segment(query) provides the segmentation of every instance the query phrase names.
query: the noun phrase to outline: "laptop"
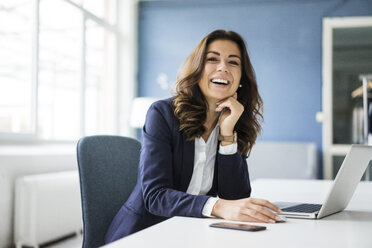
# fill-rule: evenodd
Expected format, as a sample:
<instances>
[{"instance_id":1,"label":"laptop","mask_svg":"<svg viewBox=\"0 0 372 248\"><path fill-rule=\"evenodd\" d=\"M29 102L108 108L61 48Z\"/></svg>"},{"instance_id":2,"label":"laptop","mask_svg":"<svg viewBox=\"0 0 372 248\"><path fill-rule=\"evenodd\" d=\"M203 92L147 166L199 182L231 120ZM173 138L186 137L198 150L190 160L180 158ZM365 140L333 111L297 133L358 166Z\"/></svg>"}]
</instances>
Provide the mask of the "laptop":
<instances>
[{"instance_id":1,"label":"laptop","mask_svg":"<svg viewBox=\"0 0 372 248\"><path fill-rule=\"evenodd\" d=\"M352 145L341 166L323 204L296 203L284 202L274 202L283 212L280 215L287 217L294 218L319 219L324 217L341 211L345 209L354 193L358 184L362 177L372 157L372 146L360 145Z\"/></svg>"}]
</instances>

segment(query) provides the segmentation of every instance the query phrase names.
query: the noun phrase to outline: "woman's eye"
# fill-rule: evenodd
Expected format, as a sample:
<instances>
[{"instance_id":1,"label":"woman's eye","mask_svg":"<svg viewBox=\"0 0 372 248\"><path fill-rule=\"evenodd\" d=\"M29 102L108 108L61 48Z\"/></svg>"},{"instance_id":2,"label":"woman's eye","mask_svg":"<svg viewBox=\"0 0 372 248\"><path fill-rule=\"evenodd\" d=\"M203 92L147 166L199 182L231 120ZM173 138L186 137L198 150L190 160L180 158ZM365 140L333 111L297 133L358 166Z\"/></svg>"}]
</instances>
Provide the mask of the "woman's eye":
<instances>
[{"instance_id":1,"label":"woman's eye","mask_svg":"<svg viewBox=\"0 0 372 248\"><path fill-rule=\"evenodd\" d=\"M230 64L235 65L239 65L239 63L235 61L230 61Z\"/></svg>"},{"instance_id":2,"label":"woman's eye","mask_svg":"<svg viewBox=\"0 0 372 248\"><path fill-rule=\"evenodd\" d=\"M211 58L207 58L207 61L216 61L218 60L214 57L209 57Z\"/></svg>"}]
</instances>

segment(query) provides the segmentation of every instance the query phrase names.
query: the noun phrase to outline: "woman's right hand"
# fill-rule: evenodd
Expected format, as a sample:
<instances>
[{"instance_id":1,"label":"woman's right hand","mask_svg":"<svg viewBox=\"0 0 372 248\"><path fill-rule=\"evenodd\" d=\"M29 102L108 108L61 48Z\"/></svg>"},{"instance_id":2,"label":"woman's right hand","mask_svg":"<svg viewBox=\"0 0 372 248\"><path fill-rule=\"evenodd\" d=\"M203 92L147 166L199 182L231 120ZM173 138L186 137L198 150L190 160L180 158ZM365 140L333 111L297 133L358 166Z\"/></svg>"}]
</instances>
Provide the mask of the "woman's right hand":
<instances>
[{"instance_id":1,"label":"woman's right hand","mask_svg":"<svg viewBox=\"0 0 372 248\"><path fill-rule=\"evenodd\" d=\"M277 206L266 200L254 198L243 198L245 199L234 200L230 200L218 199L212 210L211 216L219 217L228 220L250 222L257 222L274 223L281 220L281 218L273 212L282 212ZM271 209L272 211L268 210Z\"/></svg>"}]
</instances>

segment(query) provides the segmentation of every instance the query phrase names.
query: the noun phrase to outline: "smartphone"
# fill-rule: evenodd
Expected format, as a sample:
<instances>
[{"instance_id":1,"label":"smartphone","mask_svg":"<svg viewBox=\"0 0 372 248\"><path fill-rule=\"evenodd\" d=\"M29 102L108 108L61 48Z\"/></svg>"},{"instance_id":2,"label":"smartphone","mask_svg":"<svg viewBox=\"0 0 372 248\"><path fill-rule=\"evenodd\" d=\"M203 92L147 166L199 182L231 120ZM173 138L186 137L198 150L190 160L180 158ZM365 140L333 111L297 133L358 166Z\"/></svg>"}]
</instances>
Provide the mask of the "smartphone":
<instances>
[{"instance_id":1,"label":"smartphone","mask_svg":"<svg viewBox=\"0 0 372 248\"><path fill-rule=\"evenodd\" d=\"M257 231L266 230L266 226L261 226L244 224L234 223L222 222L218 222L220 223L216 223L210 224L210 228L211 227L221 228L238 230L247 231Z\"/></svg>"}]
</instances>

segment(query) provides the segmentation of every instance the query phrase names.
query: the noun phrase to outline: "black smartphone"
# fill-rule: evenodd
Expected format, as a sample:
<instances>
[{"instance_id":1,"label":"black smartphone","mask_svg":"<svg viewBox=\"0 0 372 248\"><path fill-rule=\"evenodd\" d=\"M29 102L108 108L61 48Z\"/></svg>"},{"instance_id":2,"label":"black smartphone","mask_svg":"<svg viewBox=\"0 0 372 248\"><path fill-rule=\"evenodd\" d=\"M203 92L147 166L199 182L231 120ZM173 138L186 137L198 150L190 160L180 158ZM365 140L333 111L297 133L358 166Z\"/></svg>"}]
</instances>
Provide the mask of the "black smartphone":
<instances>
[{"instance_id":1,"label":"black smartphone","mask_svg":"<svg viewBox=\"0 0 372 248\"><path fill-rule=\"evenodd\" d=\"M211 227L221 228L238 230L247 231L257 231L266 230L266 226L261 226L244 224L234 223L222 222L218 222L220 223L216 223L210 224L210 228Z\"/></svg>"}]
</instances>

